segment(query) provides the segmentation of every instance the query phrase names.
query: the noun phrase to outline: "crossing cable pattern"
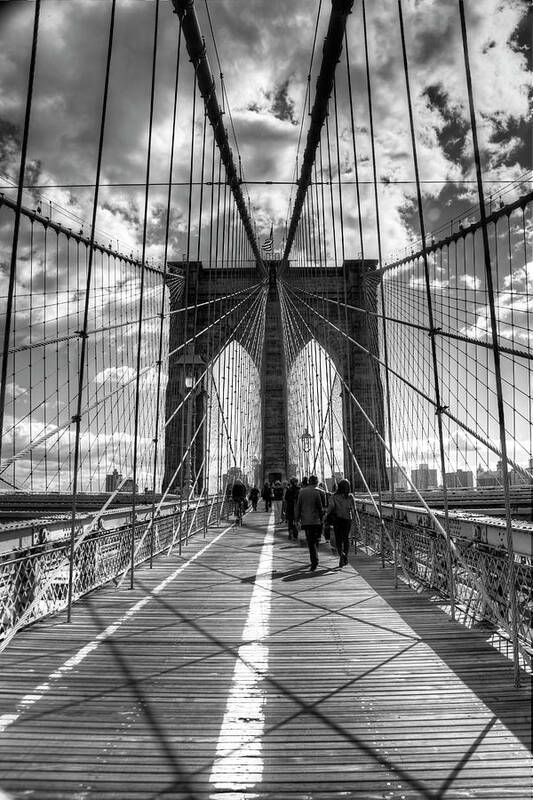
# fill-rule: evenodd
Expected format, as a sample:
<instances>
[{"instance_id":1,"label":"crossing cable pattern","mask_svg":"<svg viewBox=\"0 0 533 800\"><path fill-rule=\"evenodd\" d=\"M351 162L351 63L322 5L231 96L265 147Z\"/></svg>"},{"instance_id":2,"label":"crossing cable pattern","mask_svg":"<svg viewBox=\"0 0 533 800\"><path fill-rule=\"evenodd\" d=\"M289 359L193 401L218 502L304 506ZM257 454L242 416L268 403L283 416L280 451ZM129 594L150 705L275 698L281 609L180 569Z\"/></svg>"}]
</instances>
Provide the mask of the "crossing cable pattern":
<instances>
[{"instance_id":1,"label":"crossing cable pattern","mask_svg":"<svg viewBox=\"0 0 533 800\"><path fill-rule=\"evenodd\" d=\"M411 579L426 580L464 608L475 595L477 611L510 633L518 670L518 647L525 651L531 561L515 565L509 484L531 485L531 359L532 263L528 225L532 195L515 183L504 207L485 215L482 179L478 174L480 219L438 238L426 232L417 159L417 138L410 96L408 39L403 28L401 2L398 11L421 240L416 250L388 264L384 257L378 171L379 142L373 119L373 80L365 2L358 4L366 96L356 97L346 21L354 3L334 0L309 132L278 280L283 345L289 388L289 470L299 474L315 472L323 482L347 473L358 493L367 542ZM148 121L139 259L96 241L105 148L106 101L113 49L114 1L110 8L108 53L91 219L88 236L22 201L27 146L23 144L16 200L0 196L0 230L13 233L1 376L4 420L0 472L4 488L73 492L71 547L42 572L47 576L37 591L22 595L38 570L23 559L5 573L14 582L16 601L6 612L11 632L35 617L40 606L62 608L66 598L56 579L68 567L68 602L93 585L94 560L103 558L93 535L119 491L132 493L131 519L111 561L116 576L133 582L135 565L164 548L169 552L218 509L219 497L239 474L255 481L262 439L260 389L267 292L248 199L241 193L242 165L236 166L222 118L229 109L216 42L212 42L220 69L221 108L193 2L172 1L177 14L174 101L168 140L169 169L164 202L165 236L160 265L148 257L148 240L156 199L151 147L154 97L158 84L160 0L153 5L151 88L146 103ZM447 494L468 474L489 475L496 457L507 516L507 544L489 557L462 541L447 505ZM373 225L364 228L359 135L369 130ZM434 538L400 520L399 492L410 487L427 515ZM109 493L89 526L80 531L75 513L78 493L101 491L110 472ZM443 486L444 514L436 514L415 470ZM38 64L38 8L37 2L29 83ZM459 1L467 77L469 70L464 8ZM176 149L177 119L187 140L184 157ZM186 82L179 83L186 49L193 65ZM26 145L32 113L29 89L24 138ZM135 494L143 486L148 490L143 505ZM162 517L167 516L166 535L159 537ZM345 180L347 163L355 182ZM476 114L470 97L472 130Z\"/></svg>"},{"instance_id":2,"label":"crossing cable pattern","mask_svg":"<svg viewBox=\"0 0 533 800\"><path fill-rule=\"evenodd\" d=\"M2 388L7 396L1 476L4 485L23 490L69 491L73 484L71 421L80 392L75 390L78 376L86 371L83 404L93 412L82 433L81 476L82 492L102 490L106 469L114 463L119 473L125 472L135 435L127 433L127 422L135 416L134 407L141 407L138 440L148 441L150 421L161 417L161 400L148 395L153 386L160 398L166 379L158 353L167 351L168 321L171 315L186 316L192 309L182 308L169 313L169 301L176 305L184 287L183 275L167 275L168 232L172 186L172 175L168 180L167 231L163 264L158 267L122 254L47 217L28 207L20 206L18 239L27 255L29 279L23 283L14 281L13 298L14 314L4 358L9 365ZM217 185L212 185L208 257L218 269L249 261L250 252L233 216L227 217L228 201L226 184L219 173ZM17 204L2 196L0 203L4 225L10 225L13 210L17 220ZM213 201L216 197L219 211L221 190L224 194L223 225L213 219ZM141 363L137 364L140 338L133 328L144 319ZM219 309L232 292L204 301ZM143 393L143 403L136 403L131 391L140 376L144 383L134 389ZM174 137L180 55L178 46L173 132ZM86 364L79 370L80 354L87 342ZM137 483L152 484L144 467ZM87 300L87 324L83 325L83 302ZM199 217L204 198L197 198ZM213 314L211 324L217 324L217 313ZM198 234L198 251L204 243ZM143 270L146 284L141 290Z\"/></svg>"},{"instance_id":3,"label":"crossing cable pattern","mask_svg":"<svg viewBox=\"0 0 533 800\"><path fill-rule=\"evenodd\" d=\"M345 436L349 415L362 418L372 434L361 454L353 452L345 440L344 469L348 471L350 458L356 467L354 478L370 498L378 518L378 550L406 568L405 551L396 552L397 489L410 489L426 507L432 526L442 534L445 581L438 580L439 589L450 597L452 616L456 596L465 601L467 585L494 613L490 618L510 634L518 683L519 645L528 660L527 585L532 563L517 577L514 557L509 485L532 486L531 398L531 254L527 220L531 212L531 194L524 183L520 196L486 217L481 193L479 219L438 240L425 234L416 151L416 134L412 112L410 122L421 233L420 250L384 267L381 242L375 131L372 122L372 86L365 3L360 3L367 77L367 92L378 260L366 265L358 175L357 132L362 123L354 109L365 102L353 101L349 60L349 38L345 38L350 116L361 254L358 301L353 300L343 213L344 188L340 177L347 151L340 155L336 96L340 75L336 79L315 152L313 184L302 175L301 209L293 213L292 263L284 270L281 288L285 337L300 343L285 346L289 365L309 341L319 341L339 366L339 382L350 402L343 404L342 430ZM446 499L448 489L463 485L475 472L479 483L492 475L504 488L502 500L507 510L507 538L503 563L487 562L479 552L466 558L450 534L458 529L450 523ZM432 484L443 486L444 518L439 522L419 492L423 477L420 464L432 464ZM355 395L347 367L355 351L366 358L367 388L362 380ZM505 615L495 612L501 602L476 576L480 573L498 575L499 592L509 598ZM302 373L308 407L301 418L323 417L311 379ZM407 47L402 17L402 5L397 4L409 108L410 96ZM336 279L345 297L334 296L328 286L328 275ZM461 590L456 589L457 564L461 564ZM490 468L496 456L500 460L495 474ZM332 117L335 125L335 142L332 148ZM495 288L491 313L491 281ZM460 3L465 41L464 12ZM347 356L342 359L342 340Z\"/></svg>"},{"instance_id":4,"label":"crossing cable pattern","mask_svg":"<svg viewBox=\"0 0 533 800\"><path fill-rule=\"evenodd\" d=\"M17 203L2 195L0 205L3 226L15 215L14 262L18 243L23 244L27 273L19 263L13 273L12 308L6 328L4 395L8 397L1 476L5 486L19 490L72 492L73 501L70 545L34 552L3 564L4 584L11 587L1 614L4 645L20 627L44 614L68 606L69 618L72 600L111 577L128 576L132 586L135 566L165 548L169 551L221 513L217 494L225 488L223 476L245 470L250 476L260 455L261 429L259 382L264 334L265 288L256 265L262 266L227 145L220 142L220 119L210 132L193 91L190 132L188 192L181 199L173 193L177 118L185 114L178 90L182 59L182 25L178 26L173 113L171 123L163 264L148 263L147 243L150 215L152 109L149 115L141 258L137 259L96 241L98 198L105 147L106 98L109 84L116 7L110 9L108 54L92 217L87 236L37 209L22 205L23 165ZM164 491L160 493L166 448L159 446L176 418L181 424L182 454ZM169 263L173 206L181 202L188 211L183 267ZM131 492L130 521L106 539L102 525L116 495L124 491ZM79 492L100 492L109 491L102 506L81 528L75 511ZM183 358L185 391L169 400L167 359ZM157 76L159 1L154 6L150 110L153 106ZM204 300L198 297L198 283L191 285L189 265L205 260L208 279ZM201 58L195 61L195 82L202 88ZM150 503L137 495L139 484L148 487ZM173 325L182 334L170 347L169 338ZM204 192L204 176L210 172L210 192ZM34 35L32 64L35 69L37 39ZM196 229L197 245L193 256L192 232ZM217 98L205 95L206 109ZM181 496L177 506L172 490Z\"/></svg>"}]
</instances>

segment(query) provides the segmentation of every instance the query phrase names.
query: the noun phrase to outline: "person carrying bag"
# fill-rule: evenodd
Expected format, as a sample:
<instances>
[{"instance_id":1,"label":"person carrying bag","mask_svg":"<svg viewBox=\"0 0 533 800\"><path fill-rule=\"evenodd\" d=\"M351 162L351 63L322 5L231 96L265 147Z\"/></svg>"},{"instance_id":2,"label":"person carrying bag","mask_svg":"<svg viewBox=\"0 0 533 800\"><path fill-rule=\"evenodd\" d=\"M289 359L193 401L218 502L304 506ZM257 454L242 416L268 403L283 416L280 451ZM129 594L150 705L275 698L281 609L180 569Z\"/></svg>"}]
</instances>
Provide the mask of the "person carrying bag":
<instances>
[{"instance_id":1,"label":"person carrying bag","mask_svg":"<svg viewBox=\"0 0 533 800\"><path fill-rule=\"evenodd\" d=\"M337 490L334 494L330 496L326 519L329 524L333 526L337 551L339 555L339 567L341 568L348 563L348 558L350 542L350 534L352 523L356 514L354 498L350 491L351 487L349 481L345 479L341 479L338 484Z\"/></svg>"}]
</instances>

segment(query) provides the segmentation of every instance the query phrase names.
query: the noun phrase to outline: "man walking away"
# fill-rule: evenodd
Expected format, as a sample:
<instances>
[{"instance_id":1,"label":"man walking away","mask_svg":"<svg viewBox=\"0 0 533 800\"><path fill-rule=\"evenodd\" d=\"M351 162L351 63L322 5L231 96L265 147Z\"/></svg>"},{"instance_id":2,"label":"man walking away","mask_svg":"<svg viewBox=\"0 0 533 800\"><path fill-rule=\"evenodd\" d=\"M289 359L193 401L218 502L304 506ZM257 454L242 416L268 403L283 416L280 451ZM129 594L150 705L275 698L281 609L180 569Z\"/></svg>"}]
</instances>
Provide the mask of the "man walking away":
<instances>
[{"instance_id":1,"label":"man walking away","mask_svg":"<svg viewBox=\"0 0 533 800\"><path fill-rule=\"evenodd\" d=\"M285 510L288 527L288 539L297 541L298 537L298 533L295 522L295 512L296 504L300 489L299 490L298 481L296 477L290 477L289 485L285 493Z\"/></svg>"},{"instance_id":2,"label":"man walking away","mask_svg":"<svg viewBox=\"0 0 533 800\"><path fill-rule=\"evenodd\" d=\"M311 571L315 571L319 563L317 546L321 534L324 511L322 500L322 495L318 488L318 479L315 475L309 476L309 486L301 489L299 493L296 505L295 516L296 522L300 521L305 531L310 557L310 567Z\"/></svg>"},{"instance_id":3,"label":"man walking away","mask_svg":"<svg viewBox=\"0 0 533 800\"><path fill-rule=\"evenodd\" d=\"M251 503L253 511L257 511L257 507L259 495L259 490L255 484L251 490L250 489L249 495L249 499Z\"/></svg>"},{"instance_id":4,"label":"man walking away","mask_svg":"<svg viewBox=\"0 0 533 800\"><path fill-rule=\"evenodd\" d=\"M234 503L235 515L242 519L245 511L246 489L245 485L238 479L236 479L232 488L232 498Z\"/></svg>"},{"instance_id":5,"label":"man walking away","mask_svg":"<svg viewBox=\"0 0 533 800\"><path fill-rule=\"evenodd\" d=\"M265 512L270 512L272 505L272 489L270 484L267 480L264 484L261 494L262 499L264 500L265 506Z\"/></svg>"}]
</instances>

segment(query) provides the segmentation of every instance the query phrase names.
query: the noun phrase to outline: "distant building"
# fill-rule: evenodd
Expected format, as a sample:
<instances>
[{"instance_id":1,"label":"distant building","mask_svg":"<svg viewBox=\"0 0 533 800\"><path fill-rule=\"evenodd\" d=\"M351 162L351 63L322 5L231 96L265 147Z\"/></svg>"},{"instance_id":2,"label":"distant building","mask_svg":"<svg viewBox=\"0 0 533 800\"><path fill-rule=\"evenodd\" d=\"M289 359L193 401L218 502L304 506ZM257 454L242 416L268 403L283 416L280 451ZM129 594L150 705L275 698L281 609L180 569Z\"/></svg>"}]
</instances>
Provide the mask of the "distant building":
<instances>
[{"instance_id":1,"label":"distant building","mask_svg":"<svg viewBox=\"0 0 533 800\"><path fill-rule=\"evenodd\" d=\"M472 471L458 470L456 472L446 473L446 486L451 489L458 488L473 488L474 484L474 479Z\"/></svg>"},{"instance_id":2,"label":"distant building","mask_svg":"<svg viewBox=\"0 0 533 800\"><path fill-rule=\"evenodd\" d=\"M438 488L437 477L437 469L430 469L427 464L420 464L418 468L411 471L411 479L415 487L421 491L433 488Z\"/></svg>"},{"instance_id":3,"label":"distant building","mask_svg":"<svg viewBox=\"0 0 533 800\"><path fill-rule=\"evenodd\" d=\"M122 474L118 473L118 472L115 468L112 473L106 475L105 487L105 491L109 493L113 493L122 480Z\"/></svg>"},{"instance_id":4,"label":"distant building","mask_svg":"<svg viewBox=\"0 0 533 800\"><path fill-rule=\"evenodd\" d=\"M479 464L477 471L476 478L478 487L497 487L502 485L502 480L501 469L497 469L496 471L484 470Z\"/></svg>"},{"instance_id":5,"label":"distant building","mask_svg":"<svg viewBox=\"0 0 533 800\"><path fill-rule=\"evenodd\" d=\"M138 485L134 483L132 478L127 478L124 483L120 490L122 492L129 493L133 493L138 494Z\"/></svg>"},{"instance_id":6,"label":"distant building","mask_svg":"<svg viewBox=\"0 0 533 800\"><path fill-rule=\"evenodd\" d=\"M514 468L510 470L509 474L510 486L529 486L533 485L533 475L527 474L527 470L518 470Z\"/></svg>"},{"instance_id":7,"label":"distant building","mask_svg":"<svg viewBox=\"0 0 533 800\"><path fill-rule=\"evenodd\" d=\"M245 477L241 468L239 467L232 467L228 469L228 472L222 475L223 485L233 484L237 480L245 482Z\"/></svg>"},{"instance_id":8,"label":"distant building","mask_svg":"<svg viewBox=\"0 0 533 800\"><path fill-rule=\"evenodd\" d=\"M394 482L394 488L400 490L406 490L410 488L407 478L397 465L392 467L387 467L387 473L389 481L389 488L391 488Z\"/></svg>"}]
</instances>

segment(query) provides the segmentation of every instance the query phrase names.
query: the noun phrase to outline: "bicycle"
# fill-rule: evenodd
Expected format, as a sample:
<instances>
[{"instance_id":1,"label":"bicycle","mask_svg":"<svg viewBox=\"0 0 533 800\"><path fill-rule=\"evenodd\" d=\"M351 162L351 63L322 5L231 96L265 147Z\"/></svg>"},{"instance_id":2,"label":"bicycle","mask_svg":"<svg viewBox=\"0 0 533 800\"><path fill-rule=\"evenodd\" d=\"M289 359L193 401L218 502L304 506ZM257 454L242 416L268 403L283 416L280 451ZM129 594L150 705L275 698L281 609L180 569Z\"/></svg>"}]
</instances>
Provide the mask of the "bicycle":
<instances>
[{"instance_id":1,"label":"bicycle","mask_svg":"<svg viewBox=\"0 0 533 800\"><path fill-rule=\"evenodd\" d=\"M244 500L234 500L234 506L235 524L241 526L242 526L242 522L244 513Z\"/></svg>"}]
</instances>

